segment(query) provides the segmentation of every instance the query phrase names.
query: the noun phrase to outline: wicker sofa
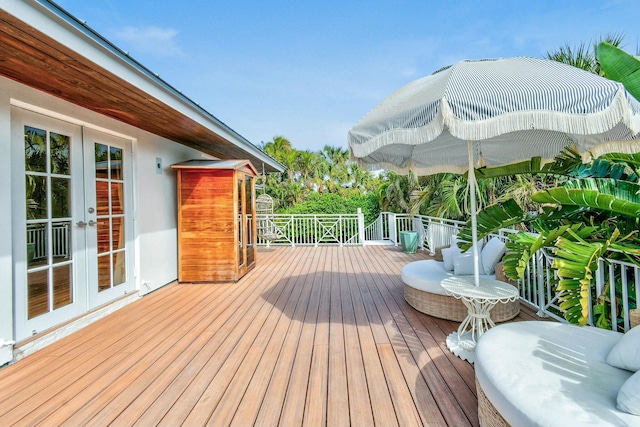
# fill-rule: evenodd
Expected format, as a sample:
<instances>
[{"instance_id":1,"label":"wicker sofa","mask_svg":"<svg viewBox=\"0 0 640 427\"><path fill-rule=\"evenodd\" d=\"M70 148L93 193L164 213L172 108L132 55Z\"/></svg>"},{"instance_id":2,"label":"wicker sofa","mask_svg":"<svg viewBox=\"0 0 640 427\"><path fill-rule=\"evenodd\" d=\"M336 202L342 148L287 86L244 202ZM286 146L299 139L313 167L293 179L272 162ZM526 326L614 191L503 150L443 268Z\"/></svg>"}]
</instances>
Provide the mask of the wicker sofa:
<instances>
[{"instance_id":1,"label":"wicker sofa","mask_svg":"<svg viewBox=\"0 0 640 427\"><path fill-rule=\"evenodd\" d=\"M625 335L617 332L591 327L581 327L556 322L528 321L499 325L485 333L479 340L475 350L475 371L480 426L555 426L584 425L640 426L640 326Z\"/></svg>"},{"instance_id":2,"label":"wicker sofa","mask_svg":"<svg viewBox=\"0 0 640 427\"><path fill-rule=\"evenodd\" d=\"M443 261L438 261L433 259L417 261L409 263L402 268L401 276L404 283L404 299L417 310L428 315L452 321L461 322L467 315L467 309L461 301L446 294L440 283L445 279L452 276L473 274L473 268L471 254L461 255L454 237L451 247L443 249ZM504 245L499 239L495 238L490 240L481 252L482 269L484 273L487 269L490 274L481 274L481 277L496 279L495 268L498 261L504 253ZM494 322L501 322L511 319L520 313L520 305L519 301L509 303L496 305L491 311L491 317Z\"/></svg>"}]
</instances>

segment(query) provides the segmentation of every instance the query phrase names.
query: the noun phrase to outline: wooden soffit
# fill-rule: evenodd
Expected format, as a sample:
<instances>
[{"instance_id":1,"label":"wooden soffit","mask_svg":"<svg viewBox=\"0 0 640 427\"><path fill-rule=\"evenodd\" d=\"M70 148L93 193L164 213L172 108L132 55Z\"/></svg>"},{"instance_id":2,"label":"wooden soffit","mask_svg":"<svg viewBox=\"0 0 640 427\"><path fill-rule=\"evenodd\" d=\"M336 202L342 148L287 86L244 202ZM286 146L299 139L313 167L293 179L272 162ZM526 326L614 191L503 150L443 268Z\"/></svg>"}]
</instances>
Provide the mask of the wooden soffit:
<instances>
[{"instance_id":1,"label":"wooden soffit","mask_svg":"<svg viewBox=\"0 0 640 427\"><path fill-rule=\"evenodd\" d=\"M222 159L247 159L269 172L282 171L282 166L212 116L185 98L181 100L179 92L165 89L168 85L160 79L146 78L145 82L157 85L163 95L177 99L177 106L191 110L196 117L199 113L205 122L210 121L212 126L206 126L162 101L116 74L104 68L5 11L0 9L0 74L18 82L104 115L216 157ZM224 137L219 133L230 135L230 139L238 139L235 143ZM217 126L223 130L217 133L212 128ZM141 65L139 70L149 73ZM134 63L130 68L137 71Z\"/></svg>"}]
</instances>

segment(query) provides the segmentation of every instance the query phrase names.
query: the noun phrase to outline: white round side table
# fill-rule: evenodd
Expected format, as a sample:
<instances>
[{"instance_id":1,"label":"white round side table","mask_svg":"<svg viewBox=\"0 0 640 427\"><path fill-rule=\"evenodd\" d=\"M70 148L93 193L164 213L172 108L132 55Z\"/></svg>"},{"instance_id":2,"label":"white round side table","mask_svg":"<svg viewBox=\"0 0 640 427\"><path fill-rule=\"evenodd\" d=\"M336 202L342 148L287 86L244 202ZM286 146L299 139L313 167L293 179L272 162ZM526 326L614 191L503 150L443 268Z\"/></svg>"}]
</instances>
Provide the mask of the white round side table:
<instances>
[{"instance_id":1,"label":"white round side table","mask_svg":"<svg viewBox=\"0 0 640 427\"><path fill-rule=\"evenodd\" d=\"M447 346L456 356L473 363L476 342L484 332L495 325L490 316L490 310L498 303L512 302L518 299L518 290L513 285L493 279L480 278L480 286L474 285L474 276L453 276L442 281L440 286L450 295L461 300L468 310L468 315L461 323L457 331L450 334L446 340Z\"/></svg>"}]
</instances>

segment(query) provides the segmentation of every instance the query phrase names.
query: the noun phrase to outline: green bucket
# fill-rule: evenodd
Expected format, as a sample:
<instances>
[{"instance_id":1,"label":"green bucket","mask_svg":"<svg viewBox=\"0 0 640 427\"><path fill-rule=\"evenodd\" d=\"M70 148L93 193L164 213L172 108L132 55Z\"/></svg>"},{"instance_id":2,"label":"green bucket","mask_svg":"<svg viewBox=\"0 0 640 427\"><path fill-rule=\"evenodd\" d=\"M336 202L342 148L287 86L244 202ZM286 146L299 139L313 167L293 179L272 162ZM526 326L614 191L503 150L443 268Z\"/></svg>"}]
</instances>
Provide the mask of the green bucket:
<instances>
[{"instance_id":1,"label":"green bucket","mask_svg":"<svg viewBox=\"0 0 640 427\"><path fill-rule=\"evenodd\" d=\"M404 252L407 253L416 253L418 246L418 240L419 236L418 232L414 231L400 231L400 242Z\"/></svg>"}]
</instances>

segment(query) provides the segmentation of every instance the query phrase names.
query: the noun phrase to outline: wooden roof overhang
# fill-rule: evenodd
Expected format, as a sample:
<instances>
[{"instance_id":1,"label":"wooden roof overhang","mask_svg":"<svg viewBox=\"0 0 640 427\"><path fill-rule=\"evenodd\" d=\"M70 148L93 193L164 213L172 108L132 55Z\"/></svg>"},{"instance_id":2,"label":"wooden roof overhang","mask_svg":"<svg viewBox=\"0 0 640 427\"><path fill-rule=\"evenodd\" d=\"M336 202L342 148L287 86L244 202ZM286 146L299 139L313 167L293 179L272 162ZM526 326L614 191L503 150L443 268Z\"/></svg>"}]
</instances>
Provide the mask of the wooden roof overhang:
<instances>
[{"instance_id":1,"label":"wooden roof overhang","mask_svg":"<svg viewBox=\"0 0 640 427\"><path fill-rule=\"evenodd\" d=\"M93 111L211 155L221 159L246 159L270 172L283 171L284 167L248 141L97 33L56 5L46 0L12 0L0 8L0 75Z\"/></svg>"}]
</instances>

